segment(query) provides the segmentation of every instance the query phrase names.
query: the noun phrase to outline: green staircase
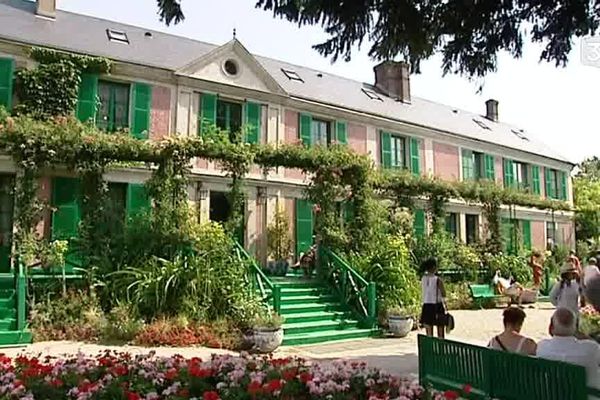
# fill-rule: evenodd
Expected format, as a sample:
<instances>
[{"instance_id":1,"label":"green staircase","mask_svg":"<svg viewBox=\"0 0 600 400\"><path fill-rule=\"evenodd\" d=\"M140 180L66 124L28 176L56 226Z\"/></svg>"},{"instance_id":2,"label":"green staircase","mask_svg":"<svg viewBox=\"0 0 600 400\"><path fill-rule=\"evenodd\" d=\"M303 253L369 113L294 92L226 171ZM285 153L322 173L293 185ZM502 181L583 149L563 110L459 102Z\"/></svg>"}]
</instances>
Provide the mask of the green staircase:
<instances>
[{"instance_id":1,"label":"green staircase","mask_svg":"<svg viewBox=\"0 0 600 400\"><path fill-rule=\"evenodd\" d=\"M8 274L0 274L0 346L15 346L32 343L32 333L28 330L23 328L19 329L19 305L17 299L17 294L15 288L15 276L12 273ZM20 318L24 318L23 314Z\"/></svg>"},{"instance_id":2,"label":"green staircase","mask_svg":"<svg viewBox=\"0 0 600 400\"><path fill-rule=\"evenodd\" d=\"M271 282L280 287L281 294L280 307L280 313L285 319L284 326L284 338L283 345L301 345L370 337L374 335L376 330L361 328L359 322L348 307L347 307L328 291L326 285L314 278L310 279L292 272L284 277L270 277Z\"/></svg>"}]
</instances>

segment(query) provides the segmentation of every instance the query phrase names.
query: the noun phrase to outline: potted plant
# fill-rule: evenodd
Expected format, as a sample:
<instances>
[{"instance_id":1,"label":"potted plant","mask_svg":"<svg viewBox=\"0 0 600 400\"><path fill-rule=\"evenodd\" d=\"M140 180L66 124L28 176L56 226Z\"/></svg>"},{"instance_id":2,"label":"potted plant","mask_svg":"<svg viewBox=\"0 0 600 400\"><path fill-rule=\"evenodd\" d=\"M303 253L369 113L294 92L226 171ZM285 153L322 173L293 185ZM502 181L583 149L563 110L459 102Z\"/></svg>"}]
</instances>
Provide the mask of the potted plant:
<instances>
[{"instance_id":1,"label":"potted plant","mask_svg":"<svg viewBox=\"0 0 600 400\"><path fill-rule=\"evenodd\" d=\"M273 221L267 228L267 235L268 241L267 245L268 249L268 253L270 260L268 263L268 271L272 274L278 276L284 276L287 274L289 267L289 259L292 254L292 242L290 236L290 229L287 215L284 210L280 209L275 213Z\"/></svg>"},{"instance_id":2,"label":"potted plant","mask_svg":"<svg viewBox=\"0 0 600 400\"><path fill-rule=\"evenodd\" d=\"M277 349L282 343L284 334L282 326L284 319L279 315L275 313L270 313L268 314L263 314L256 317L253 322L253 341L255 350L261 353L270 353Z\"/></svg>"},{"instance_id":3,"label":"potted plant","mask_svg":"<svg viewBox=\"0 0 600 400\"><path fill-rule=\"evenodd\" d=\"M399 337L399 338L407 336L409 332L413 329L414 324L414 320L412 316L407 313L403 308L396 306L387 309L387 315L389 331L391 332L394 337Z\"/></svg>"}]
</instances>

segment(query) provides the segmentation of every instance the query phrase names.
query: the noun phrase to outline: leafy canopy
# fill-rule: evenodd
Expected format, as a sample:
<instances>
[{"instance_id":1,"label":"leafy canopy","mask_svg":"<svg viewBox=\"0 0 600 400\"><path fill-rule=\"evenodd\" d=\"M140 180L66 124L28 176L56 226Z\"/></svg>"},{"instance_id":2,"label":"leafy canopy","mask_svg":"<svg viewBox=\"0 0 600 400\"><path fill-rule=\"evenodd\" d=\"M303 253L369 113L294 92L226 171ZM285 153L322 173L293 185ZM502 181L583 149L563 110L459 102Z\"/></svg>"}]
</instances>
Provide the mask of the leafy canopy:
<instances>
[{"instance_id":1,"label":"leafy canopy","mask_svg":"<svg viewBox=\"0 0 600 400\"><path fill-rule=\"evenodd\" d=\"M359 1L303 0L257 0L256 7L272 12L276 16L301 25L321 25L329 37L326 41L313 46L319 53L335 61L339 58L350 60L353 49L367 40L372 43L368 54L375 60L389 60L399 56L410 62L414 71L419 72L420 63L438 52L443 56L443 71L462 74L471 77L481 77L496 70L498 51L505 51L515 58L521 57L524 40L546 44L539 59L565 66L572 47L572 38L595 34L600 18L600 2L585 0L453 0L443 1L421 0L363 0ZM157 0L161 19L167 24L180 22L185 18L179 0Z\"/></svg>"}]
</instances>

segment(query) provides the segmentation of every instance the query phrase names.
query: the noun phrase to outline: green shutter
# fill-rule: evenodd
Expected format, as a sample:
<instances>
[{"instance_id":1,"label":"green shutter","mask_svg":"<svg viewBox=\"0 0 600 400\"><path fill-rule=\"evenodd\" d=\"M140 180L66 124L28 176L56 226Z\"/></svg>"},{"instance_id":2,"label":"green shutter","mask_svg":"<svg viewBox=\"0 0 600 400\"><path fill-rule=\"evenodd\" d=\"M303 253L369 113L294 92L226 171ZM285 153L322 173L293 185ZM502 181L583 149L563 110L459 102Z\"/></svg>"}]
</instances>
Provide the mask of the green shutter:
<instances>
[{"instance_id":1,"label":"green shutter","mask_svg":"<svg viewBox=\"0 0 600 400\"><path fill-rule=\"evenodd\" d=\"M13 88L14 59L10 58L0 58L0 106L4 106L5 108L10 110L12 106Z\"/></svg>"},{"instance_id":2,"label":"green shutter","mask_svg":"<svg viewBox=\"0 0 600 400\"><path fill-rule=\"evenodd\" d=\"M391 152L391 135L389 132L385 132L381 131L380 138L381 144L380 142L381 152L381 164L384 169L390 169L392 161Z\"/></svg>"},{"instance_id":3,"label":"green shutter","mask_svg":"<svg viewBox=\"0 0 600 400\"><path fill-rule=\"evenodd\" d=\"M245 109L246 125L245 130L247 143L256 144L260 143L261 121L261 105L256 103L250 102L249 101L245 103Z\"/></svg>"},{"instance_id":4,"label":"green shutter","mask_svg":"<svg viewBox=\"0 0 600 400\"><path fill-rule=\"evenodd\" d=\"M81 76L81 81L78 95L77 112L76 110L77 117L81 122L95 121L98 101L98 75L83 73Z\"/></svg>"},{"instance_id":5,"label":"green shutter","mask_svg":"<svg viewBox=\"0 0 600 400\"><path fill-rule=\"evenodd\" d=\"M532 189L534 194L541 195L541 190L540 171L540 167L536 165L532 165Z\"/></svg>"},{"instance_id":6,"label":"green shutter","mask_svg":"<svg viewBox=\"0 0 600 400\"><path fill-rule=\"evenodd\" d=\"M553 189L552 174L552 170L548 168L544 168L545 174L545 193L547 198L554 198L555 196L555 192Z\"/></svg>"},{"instance_id":7,"label":"green shutter","mask_svg":"<svg viewBox=\"0 0 600 400\"><path fill-rule=\"evenodd\" d=\"M345 225L349 225L354 218L354 206L353 202L349 201L344 201L342 204L342 210L344 223Z\"/></svg>"},{"instance_id":8,"label":"green shutter","mask_svg":"<svg viewBox=\"0 0 600 400\"><path fill-rule=\"evenodd\" d=\"M495 179L495 159L493 155L486 154L484 155L485 171L485 178L489 180L494 181Z\"/></svg>"},{"instance_id":9,"label":"green shutter","mask_svg":"<svg viewBox=\"0 0 600 400\"><path fill-rule=\"evenodd\" d=\"M205 134L216 124L217 104L217 97L215 94L207 93L203 93L200 98L200 110L198 114L199 119L197 127L199 135Z\"/></svg>"},{"instance_id":10,"label":"green shutter","mask_svg":"<svg viewBox=\"0 0 600 400\"><path fill-rule=\"evenodd\" d=\"M414 175L420 175L420 148L419 150L420 140L414 137L410 139L410 166L411 170Z\"/></svg>"},{"instance_id":11,"label":"green shutter","mask_svg":"<svg viewBox=\"0 0 600 400\"><path fill-rule=\"evenodd\" d=\"M416 237L424 237L426 232L426 224L425 211L422 209L418 209L414 211L413 219L414 217L413 224L413 229Z\"/></svg>"},{"instance_id":12,"label":"green shutter","mask_svg":"<svg viewBox=\"0 0 600 400\"><path fill-rule=\"evenodd\" d=\"M475 178L474 171L474 164L473 155L472 151L463 149L462 152L462 165L463 181L472 180Z\"/></svg>"},{"instance_id":13,"label":"green shutter","mask_svg":"<svg viewBox=\"0 0 600 400\"><path fill-rule=\"evenodd\" d=\"M560 199L563 200L567 200L567 174L564 170L559 172L560 176Z\"/></svg>"},{"instance_id":14,"label":"green shutter","mask_svg":"<svg viewBox=\"0 0 600 400\"><path fill-rule=\"evenodd\" d=\"M512 254L514 249L513 240L514 235L513 234L514 229L514 225L510 218L502 218L501 220L502 236L504 245L505 253Z\"/></svg>"},{"instance_id":15,"label":"green shutter","mask_svg":"<svg viewBox=\"0 0 600 400\"><path fill-rule=\"evenodd\" d=\"M313 242L313 215L312 204L307 200L301 199L297 199L295 203L296 209L296 254L298 257L301 253L305 253L309 249Z\"/></svg>"},{"instance_id":16,"label":"green shutter","mask_svg":"<svg viewBox=\"0 0 600 400\"><path fill-rule=\"evenodd\" d=\"M526 250L531 250L532 246L531 221L527 220L523 220L521 221L522 227L523 245Z\"/></svg>"},{"instance_id":17,"label":"green shutter","mask_svg":"<svg viewBox=\"0 0 600 400\"><path fill-rule=\"evenodd\" d=\"M150 85L142 83L135 83L133 86L133 110L131 132L133 137L140 139L148 139L149 135L152 89Z\"/></svg>"},{"instance_id":18,"label":"green shutter","mask_svg":"<svg viewBox=\"0 0 600 400\"><path fill-rule=\"evenodd\" d=\"M150 210L151 206L151 203L144 184L128 184L127 189L127 198L126 203L127 217L130 218L134 217L136 214Z\"/></svg>"},{"instance_id":19,"label":"green shutter","mask_svg":"<svg viewBox=\"0 0 600 400\"><path fill-rule=\"evenodd\" d=\"M312 117L310 114L300 114L299 119L299 137L302 143L306 146L310 146L312 141L311 139Z\"/></svg>"},{"instance_id":20,"label":"green shutter","mask_svg":"<svg viewBox=\"0 0 600 400\"><path fill-rule=\"evenodd\" d=\"M67 240L78 236L78 226L81 218L80 201L80 184L79 180L72 178L54 178L52 184L52 205L55 210L52 215L52 224L51 231L53 240Z\"/></svg>"},{"instance_id":21,"label":"green shutter","mask_svg":"<svg viewBox=\"0 0 600 400\"><path fill-rule=\"evenodd\" d=\"M337 121L336 124L336 139L337 143L342 144L346 144L348 143L347 132L347 123L343 121Z\"/></svg>"},{"instance_id":22,"label":"green shutter","mask_svg":"<svg viewBox=\"0 0 600 400\"><path fill-rule=\"evenodd\" d=\"M503 163L504 169L504 187L509 188L510 186L510 188L514 187L514 180L513 165L513 161L509 159L504 159Z\"/></svg>"}]
</instances>

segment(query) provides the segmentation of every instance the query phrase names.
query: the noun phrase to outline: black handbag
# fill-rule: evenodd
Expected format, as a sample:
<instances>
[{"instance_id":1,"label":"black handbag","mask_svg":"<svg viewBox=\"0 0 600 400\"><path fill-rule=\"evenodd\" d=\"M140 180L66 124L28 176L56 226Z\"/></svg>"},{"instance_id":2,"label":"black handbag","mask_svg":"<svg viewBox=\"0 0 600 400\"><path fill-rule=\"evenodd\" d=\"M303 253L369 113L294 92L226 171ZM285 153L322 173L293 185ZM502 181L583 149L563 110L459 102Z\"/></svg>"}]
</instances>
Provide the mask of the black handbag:
<instances>
[{"instance_id":1,"label":"black handbag","mask_svg":"<svg viewBox=\"0 0 600 400\"><path fill-rule=\"evenodd\" d=\"M442 296L442 303L444 310L444 314L443 321L445 328L446 332L449 333L455 328L455 322L454 318L448 311L448 309L444 298ZM437 289L439 293L439 278L438 276L437 285Z\"/></svg>"}]
</instances>

